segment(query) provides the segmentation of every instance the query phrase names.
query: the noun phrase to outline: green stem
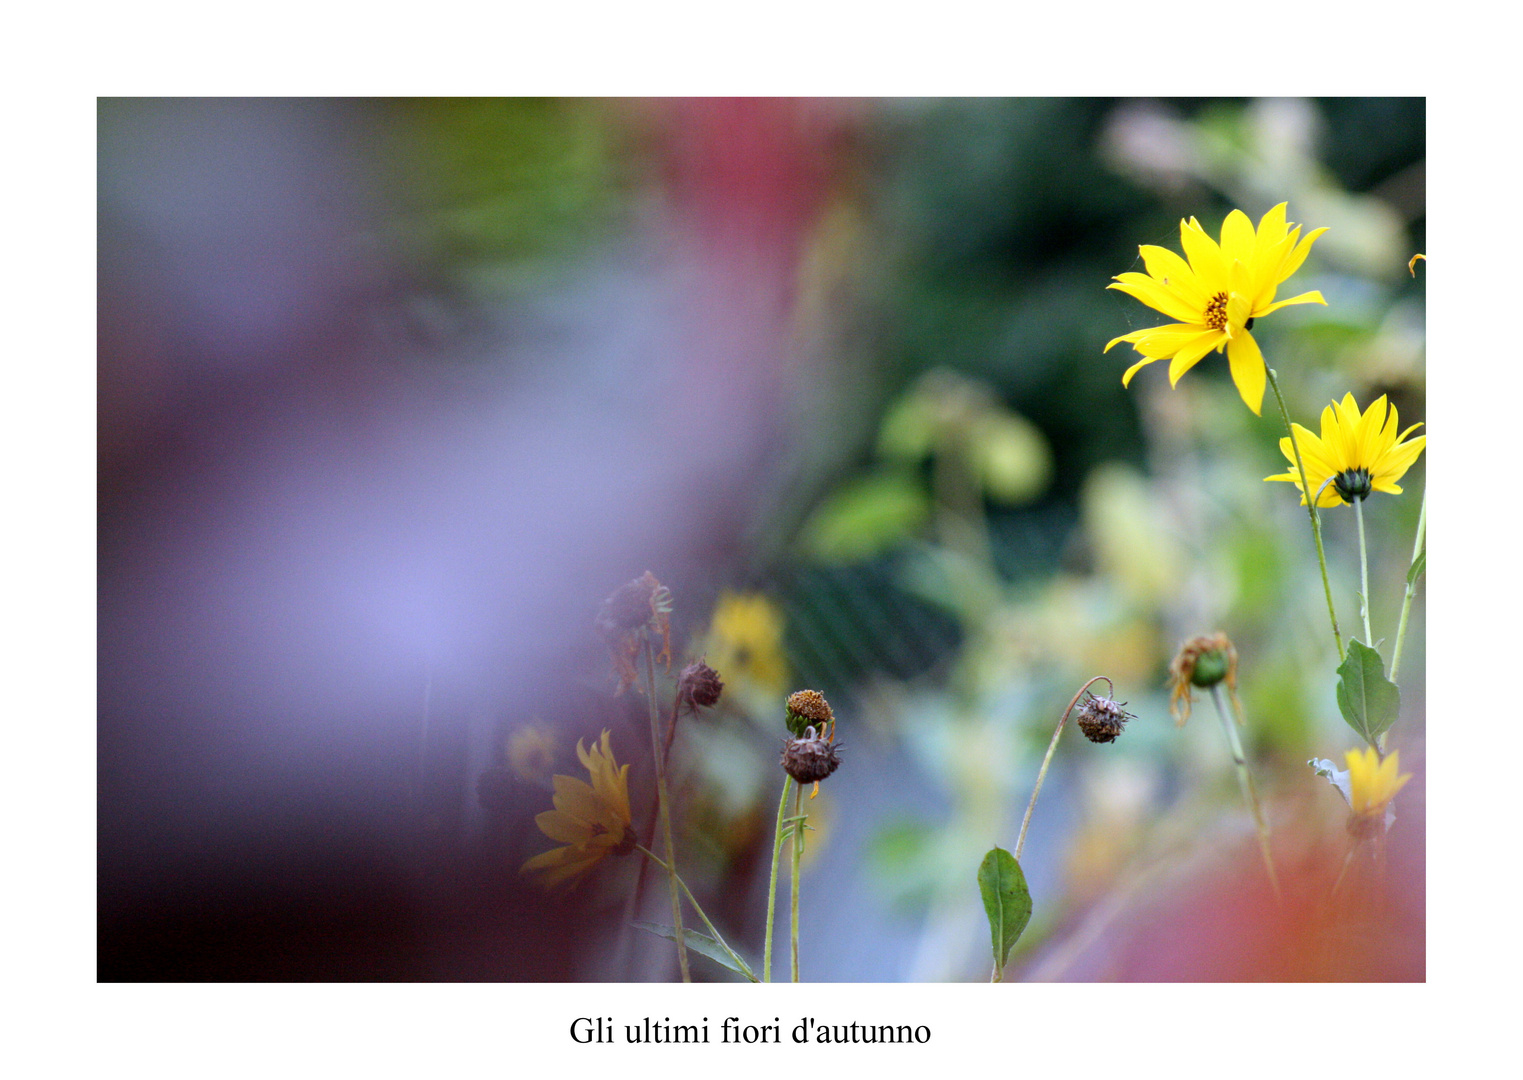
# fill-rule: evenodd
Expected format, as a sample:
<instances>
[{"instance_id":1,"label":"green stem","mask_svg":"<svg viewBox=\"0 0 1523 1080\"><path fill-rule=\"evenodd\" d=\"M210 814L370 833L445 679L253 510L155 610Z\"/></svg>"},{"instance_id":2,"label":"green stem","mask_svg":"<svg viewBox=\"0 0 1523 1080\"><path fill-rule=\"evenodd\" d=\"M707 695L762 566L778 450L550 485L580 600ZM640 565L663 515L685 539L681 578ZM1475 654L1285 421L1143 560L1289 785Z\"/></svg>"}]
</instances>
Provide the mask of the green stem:
<instances>
[{"instance_id":1,"label":"green stem","mask_svg":"<svg viewBox=\"0 0 1523 1080\"><path fill-rule=\"evenodd\" d=\"M793 840L790 879L790 928L791 950L791 981L799 983L799 871L804 842L805 823L801 815L802 783L794 789Z\"/></svg>"},{"instance_id":2,"label":"green stem","mask_svg":"<svg viewBox=\"0 0 1523 1080\"><path fill-rule=\"evenodd\" d=\"M753 982L759 981L744 960L729 945L706 914L680 875L673 875L675 879L694 910L702 921L713 939L726 953L748 979ZM636 848L652 862L664 870L670 870L669 865L642 845L637 844Z\"/></svg>"},{"instance_id":3,"label":"green stem","mask_svg":"<svg viewBox=\"0 0 1523 1080\"><path fill-rule=\"evenodd\" d=\"M1316 503L1318 498L1311 491L1295 432L1279 388L1275 371L1266 365L1268 382L1274 393L1284 425L1291 443L1296 465L1301 479L1301 488L1310 519L1333 632L1340 662L1344 659L1344 651L1328 576L1324 549Z\"/></svg>"},{"instance_id":4,"label":"green stem","mask_svg":"<svg viewBox=\"0 0 1523 1080\"><path fill-rule=\"evenodd\" d=\"M1366 534L1362 511L1364 498L1355 498L1354 504L1359 544L1361 580L1360 610L1365 636L1365 643L1371 648L1375 647L1370 623L1369 610L1368 564Z\"/></svg>"},{"instance_id":5,"label":"green stem","mask_svg":"<svg viewBox=\"0 0 1523 1080\"><path fill-rule=\"evenodd\" d=\"M1267 874L1277 900L1282 898L1272 857L1269 839L1269 829L1261 811L1255 788L1248 768L1244 751L1232 718L1222 698L1221 682L1211 686L1212 698L1226 733L1244 797L1255 821L1262 856Z\"/></svg>"},{"instance_id":6,"label":"green stem","mask_svg":"<svg viewBox=\"0 0 1523 1080\"><path fill-rule=\"evenodd\" d=\"M1409 615L1421 573L1413 573L1410 566L1393 652L1389 678L1392 682L1396 682ZM1411 566L1415 567L1425 550L1426 492L1425 487L1416 534Z\"/></svg>"},{"instance_id":7,"label":"green stem","mask_svg":"<svg viewBox=\"0 0 1523 1080\"><path fill-rule=\"evenodd\" d=\"M769 883L766 922L764 940L763 981L771 982L773 929L774 925L778 870L783 837L787 800L793 781L791 775L786 775L778 808L774 847L772 855Z\"/></svg>"},{"instance_id":8,"label":"green stem","mask_svg":"<svg viewBox=\"0 0 1523 1080\"><path fill-rule=\"evenodd\" d=\"M1097 676L1092 678L1079 689L1060 718L1040 767L1032 795L1024 816L1015 848L1014 857L1019 862L1035 805L1064 726L1072 710L1088 687L1103 679L1111 686L1112 694L1115 686L1106 676Z\"/></svg>"},{"instance_id":9,"label":"green stem","mask_svg":"<svg viewBox=\"0 0 1523 1080\"><path fill-rule=\"evenodd\" d=\"M669 877L673 923L682 982L692 982L682 926L678 878L675 859L669 800L661 742L660 725L656 700L656 684L654 670L654 649L649 637L645 635L644 642L648 681L648 695L653 753L659 811L665 846L665 864Z\"/></svg>"}]
</instances>

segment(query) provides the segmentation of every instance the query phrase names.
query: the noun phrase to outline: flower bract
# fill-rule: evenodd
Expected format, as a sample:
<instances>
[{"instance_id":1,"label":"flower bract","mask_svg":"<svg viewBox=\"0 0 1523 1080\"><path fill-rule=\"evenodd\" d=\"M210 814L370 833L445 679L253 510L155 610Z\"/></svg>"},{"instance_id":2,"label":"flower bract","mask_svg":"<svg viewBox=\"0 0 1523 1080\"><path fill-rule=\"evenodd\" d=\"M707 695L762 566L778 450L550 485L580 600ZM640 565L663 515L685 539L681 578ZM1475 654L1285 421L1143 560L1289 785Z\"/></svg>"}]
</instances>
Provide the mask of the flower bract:
<instances>
[{"instance_id":1,"label":"flower bract","mask_svg":"<svg viewBox=\"0 0 1523 1080\"><path fill-rule=\"evenodd\" d=\"M1374 747L1366 747L1362 750L1349 750L1346 755L1349 772L1351 810L1357 815L1371 817L1381 814L1391 800L1410 778L1411 774L1399 774L1399 752L1394 750L1382 760Z\"/></svg>"},{"instance_id":2,"label":"flower bract","mask_svg":"<svg viewBox=\"0 0 1523 1080\"><path fill-rule=\"evenodd\" d=\"M609 731L604 730L600 742L585 750L579 740L577 756L589 773L591 784L576 778L558 774L553 777L555 809L538 814L535 822L543 833L565 845L532 857L523 864L520 873L538 874L542 886L573 885L608 854L626 854L634 845L628 789L629 764L619 767L611 752Z\"/></svg>"},{"instance_id":3,"label":"flower bract","mask_svg":"<svg viewBox=\"0 0 1523 1080\"><path fill-rule=\"evenodd\" d=\"M1320 507L1332 507L1366 497L1372 490L1399 495L1402 489L1396 484L1425 448L1426 437L1407 438L1420 424L1415 424L1397 435L1398 413L1383 394L1361 414L1352 393L1322 410L1320 438L1299 424L1293 424L1306 472L1306 479ZM1288 481L1301 490L1301 477L1295 465L1294 447L1288 437L1280 439L1280 449L1291 465L1287 472L1264 478L1268 481ZM1306 492L1302 490L1302 504L1306 504Z\"/></svg>"},{"instance_id":4,"label":"flower bract","mask_svg":"<svg viewBox=\"0 0 1523 1080\"><path fill-rule=\"evenodd\" d=\"M1105 351L1124 341L1144 357L1123 373L1124 386L1143 365L1169 358L1171 385L1210 352L1226 352L1232 378L1243 400L1256 415L1260 414L1266 379L1264 357L1248 329L1254 320L1290 304L1326 303L1318 290L1276 301L1277 288L1302 265L1313 242L1326 230L1321 227L1302 237L1300 227L1287 224L1285 202L1265 213L1256 230L1242 210L1232 210L1223 223L1220 242L1212 239L1194 218L1181 222L1181 243L1185 257L1160 246L1142 245L1139 249L1147 273L1129 272L1117 275L1110 286L1177 320L1173 323L1127 333L1108 342Z\"/></svg>"}]
</instances>

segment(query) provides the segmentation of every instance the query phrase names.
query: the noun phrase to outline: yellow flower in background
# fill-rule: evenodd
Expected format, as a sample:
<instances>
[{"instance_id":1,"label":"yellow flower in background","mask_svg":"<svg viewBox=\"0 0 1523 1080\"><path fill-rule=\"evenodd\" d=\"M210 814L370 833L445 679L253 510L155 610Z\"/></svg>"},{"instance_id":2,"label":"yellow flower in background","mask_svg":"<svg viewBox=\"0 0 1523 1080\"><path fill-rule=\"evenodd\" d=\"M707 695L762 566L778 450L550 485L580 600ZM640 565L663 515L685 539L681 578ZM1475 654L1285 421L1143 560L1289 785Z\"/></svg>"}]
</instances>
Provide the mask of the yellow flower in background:
<instances>
[{"instance_id":1,"label":"yellow flower in background","mask_svg":"<svg viewBox=\"0 0 1523 1080\"><path fill-rule=\"evenodd\" d=\"M1294 425L1307 477L1319 507L1331 507L1367 497L1374 490L1398 495L1402 489L1394 482L1401 478L1425 448L1426 436L1406 441L1419 422L1397 435L1398 413L1383 394L1361 415L1352 393L1322 410L1320 438L1298 424ZM1290 438L1280 438L1280 449L1292 466L1287 472L1264 478L1268 481L1288 481L1302 489ZM1306 504L1306 492L1302 491L1302 505Z\"/></svg>"},{"instance_id":2,"label":"yellow flower in background","mask_svg":"<svg viewBox=\"0 0 1523 1080\"><path fill-rule=\"evenodd\" d=\"M761 593L737 594L726 591L718 598L712 618L706 651L709 664L727 680L750 685L764 692L778 694L785 688L788 674L783 644L784 618L780 609Z\"/></svg>"},{"instance_id":3,"label":"yellow flower in background","mask_svg":"<svg viewBox=\"0 0 1523 1080\"><path fill-rule=\"evenodd\" d=\"M536 824L548 837L566 844L526 860L519 872L539 874L541 884L548 889L562 884L573 885L606 856L628 854L637 841L632 827L628 788L628 765L618 766L611 752L609 731L603 730L601 741L586 750L578 740L577 757L589 772L591 784L562 774L553 776L555 809L536 815Z\"/></svg>"},{"instance_id":4,"label":"yellow flower in background","mask_svg":"<svg viewBox=\"0 0 1523 1080\"><path fill-rule=\"evenodd\" d=\"M1194 217L1181 223L1181 242L1186 258L1160 246L1142 245L1139 249L1147 273L1128 272L1116 276L1112 287L1179 321L1132 332L1109 341L1104 350L1126 341L1145 358L1123 373L1124 387L1139 369L1155 360L1170 359L1170 386L1211 351L1226 351L1232 377L1243 400L1256 415L1260 414L1266 379L1264 357L1249 331L1253 320L1290 304L1326 303L1318 290L1276 302L1276 289L1302 265L1314 240L1326 230L1320 227L1301 239L1299 226L1287 225L1285 202L1265 213L1256 230L1244 212L1234 209L1223 222L1220 244L1207 235Z\"/></svg>"},{"instance_id":5,"label":"yellow flower in background","mask_svg":"<svg viewBox=\"0 0 1523 1080\"><path fill-rule=\"evenodd\" d=\"M1367 747L1362 750L1351 750L1346 753L1349 775L1351 808L1356 815L1374 817L1384 812L1385 807L1410 778L1411 774L1399 774L1399 751L1393 751L1382 761L1374 747Z\"/></svg>"},{"instance_id":6,"label":"yellow flower in background","mask_svg":"<svg viewBox=\"0 0 1523 1080\"><path fill-rule=\"evenodd\" d=\"M516 728L509 736L507 742L507 760L513 771L521 778L530 782L541 781L549 776L555 754L555 739L553 730L540 723L534 723Z\"/></svg>"}]
</instances>

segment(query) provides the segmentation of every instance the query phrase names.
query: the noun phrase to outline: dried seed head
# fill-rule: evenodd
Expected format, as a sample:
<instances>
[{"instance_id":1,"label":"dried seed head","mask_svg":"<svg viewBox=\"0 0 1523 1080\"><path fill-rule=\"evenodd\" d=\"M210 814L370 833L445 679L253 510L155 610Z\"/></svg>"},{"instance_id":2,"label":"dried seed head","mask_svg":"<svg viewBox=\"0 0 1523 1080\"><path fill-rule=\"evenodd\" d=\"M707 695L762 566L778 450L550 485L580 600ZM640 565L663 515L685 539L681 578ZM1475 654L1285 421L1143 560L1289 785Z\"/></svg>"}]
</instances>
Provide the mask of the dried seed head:
<instances>
[{"instance_id":1,"label":"dried seed head","mask_svg":"<svg viewBox=\"0 0 1523 1080\"><path fill-rule=\"evenodd\" d=\"M806 728L813 726L823 733L827 725L833 725L834 721L833 713L824 696L817 691L808 689L798 691L789 696L786 702L786 724L790 732L797 737L802 737Z\"/></svg>"},{"instance_id":2,"label":"dried seed head","mask_svg":"<svg viewBox=\"0 0 1523 1080\"><path fill-rule=\"evenodd\" d=\"M785 740L781 757L782 768L801 785L819 782L833 774L840 764L839 752L842 745L821 737L812 726L806 727L802 736Z\"/></svg>"},{"instance_id":3,"label":"dried seed head","mask_svg":"<svg viewBox=\"0 0 1523 1080\"><path fill-rule=\"evenodd\" d=\"M1135 717L1122 707L1127 703L1118 703L1109 698L1095 696L1090 694L1077 715L1077 722L1081 730L1090 741L1097 743L1113 743L1124 729L1126 721Z\"/></svg>"},{"instance_id":4,"label":"dried seed head","mask_svg":"<svg viewBox=\"0 0 1523 1080\"><path fill-rule=\"evenodd\" d=\"M678 692L682 700L695 710L697 706L711 707L719 701L723 688L723 681L717 672L706 664L706 658L689 664L681 673L678 684Z\"/></svg>"}]
</instances>

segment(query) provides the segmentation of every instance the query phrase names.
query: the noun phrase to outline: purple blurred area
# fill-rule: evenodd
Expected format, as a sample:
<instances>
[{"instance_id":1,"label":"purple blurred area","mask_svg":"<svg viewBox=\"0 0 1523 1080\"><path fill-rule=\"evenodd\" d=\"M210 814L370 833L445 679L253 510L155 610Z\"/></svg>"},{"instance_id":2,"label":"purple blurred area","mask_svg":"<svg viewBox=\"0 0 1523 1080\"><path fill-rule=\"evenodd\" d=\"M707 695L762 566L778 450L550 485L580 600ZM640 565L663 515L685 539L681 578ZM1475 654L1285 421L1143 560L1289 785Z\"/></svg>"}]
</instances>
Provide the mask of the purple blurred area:
<instances>
[{"instance_id":1,"label":"purple blurred area","mask_svg":"<svg viewBox=\"0 0 1523 1080\"><path fill-rule=\"evenodd\" d=\"M503 725L542 719L575 740L607 727L639 733L640 703L611 698L606 654L589 630L600 599L650 568L698 615L734 562L759 472L787 444L802 373L789 331L800 246L833 178L832 144L850 118L836 105L759 101L577 106L572 121L639 142L592 242L494 253L496 268L530 260L530 282L500 301L472 303L449 258L408 240L421 216L406 177L429 170L419 104L277 100L102 100L99 112L99 683L98 760L99 977L103 980L584 978L567 943L587 930L582 897L550 905L514 871L542 842L531 825L544 793L494 815L478 803L475 778L497 759Z\"/></svg>"}]
</instances>

